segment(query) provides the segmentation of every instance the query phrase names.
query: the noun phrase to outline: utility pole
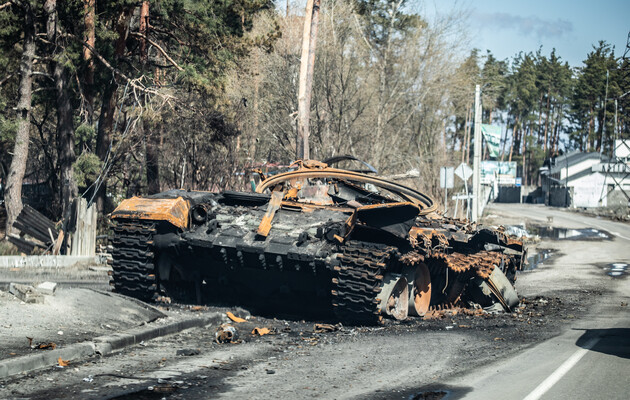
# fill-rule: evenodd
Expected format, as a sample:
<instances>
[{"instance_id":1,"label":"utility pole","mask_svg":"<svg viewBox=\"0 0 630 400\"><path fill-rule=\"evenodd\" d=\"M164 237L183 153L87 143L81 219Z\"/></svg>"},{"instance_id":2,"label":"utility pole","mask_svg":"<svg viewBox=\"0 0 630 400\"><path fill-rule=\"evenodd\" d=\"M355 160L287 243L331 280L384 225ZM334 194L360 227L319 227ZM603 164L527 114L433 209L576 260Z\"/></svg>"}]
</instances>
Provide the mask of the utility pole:
<instances>
[{"instance_id":1,"label":"utility pole","mask_svg":"<svg viewBox=\"0 0 630 400\"><path fill-rule=\"evenodd\" d=\"M476 85L475 94L475 105L474 128L474 149L473 172L473 194L472 217L472 221L477 222L479 215L481 193L480 192L481 185L480 184L480 175L481 153L482 149L481 142L481 116L480 85Z\"/></svg>"},{"instance_id":2,"label":"utility pole","mask_svg":"<svg viewBox=\"0 0 630 400\"><path fill-rule=\"evenodd\" d=\"M320 0L307 0L307 4L305 14L301 58L298 93L298 108L297 119L298 121L296 147L296 159L310 159L309 138L310 129L309 122L311 95L313 76L316 39L318 27L318 19Z\"/></svg>"},{"instance_id":3,"label":"utility pole","mask_svg":"<svg viewBox=\"0 0 630 400\"><path fill-rule=\"evenodd\" d=\"M604 146L606 127L606 115L607 101L609 74L609 70L607 70L606 73L605 100L604 98L603 107L603 116L602 135L600 143L600 158L601 158L604 152Z\"/></svg>"}]
</instances>

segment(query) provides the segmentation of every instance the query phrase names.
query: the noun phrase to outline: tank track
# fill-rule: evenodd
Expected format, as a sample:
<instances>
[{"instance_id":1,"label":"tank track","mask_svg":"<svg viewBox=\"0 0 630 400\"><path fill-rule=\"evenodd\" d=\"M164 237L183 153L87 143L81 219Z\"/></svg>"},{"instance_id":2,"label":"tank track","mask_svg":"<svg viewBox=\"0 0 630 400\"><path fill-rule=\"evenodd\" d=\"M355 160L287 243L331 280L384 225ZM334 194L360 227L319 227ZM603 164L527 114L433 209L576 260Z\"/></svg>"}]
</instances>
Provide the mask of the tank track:
<instances>
[{"instance_id":1,"label":"tank track","mask_svg":"<svg viewBox=\"0 0 630 400\"><path fill-rule=\"evenodd\" d=\"M115 292L134 297L146 301L155 300L158 295L158 288L154 262L154 254L151 247L153 234L156 230L156 223L152 221L126 220L117 223L113 228L114 234L111 243L113 247L112 256L112 272L110 284Z\"/></svg>"},{"instance_id":2,"label":"tank track","mask_svg":"<svg viewBox=\"0 0 630 400\"><path fill-rule=\"evenodd\" d=\"M376 249L350 243L342 248L342 253L337 255L340 265L334 267L333 289L331 291L333 298L332 302L334 314L339 321L360 324L380 324L383 318L380 312L379 300L375 299L383 286L383 277L386 267L386 263L391 255L392 248Z\"/></svg>"}]
</instances>

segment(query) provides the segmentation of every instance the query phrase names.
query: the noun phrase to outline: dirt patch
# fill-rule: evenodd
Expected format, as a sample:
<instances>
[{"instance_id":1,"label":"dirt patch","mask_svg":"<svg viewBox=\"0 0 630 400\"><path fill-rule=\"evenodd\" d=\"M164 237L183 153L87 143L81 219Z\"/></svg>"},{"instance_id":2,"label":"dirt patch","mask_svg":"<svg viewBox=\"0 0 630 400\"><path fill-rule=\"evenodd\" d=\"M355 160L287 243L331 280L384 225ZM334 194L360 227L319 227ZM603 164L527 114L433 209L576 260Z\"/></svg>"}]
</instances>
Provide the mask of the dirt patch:
<instances>
[{"instance_id":1,"label":"dirt patch","mask_svg":"<svg viewBox=\"0 0 630 400\"><path fill-rule=\"evenodd\" d=\"M60 289L52 296L45 296L44 304L25 304L7 292L0 292L0 309L2 309L2 318L0 322L0 359L24 355L39 351L47 351L47 349L32 349L30 345L40 343L53 343L58 347L91 339L97 336L126 329L153 321L165 315L154 308L143 304L135 300L105 292L94 291L89 289Z\"/></svg>"}]
</instances>

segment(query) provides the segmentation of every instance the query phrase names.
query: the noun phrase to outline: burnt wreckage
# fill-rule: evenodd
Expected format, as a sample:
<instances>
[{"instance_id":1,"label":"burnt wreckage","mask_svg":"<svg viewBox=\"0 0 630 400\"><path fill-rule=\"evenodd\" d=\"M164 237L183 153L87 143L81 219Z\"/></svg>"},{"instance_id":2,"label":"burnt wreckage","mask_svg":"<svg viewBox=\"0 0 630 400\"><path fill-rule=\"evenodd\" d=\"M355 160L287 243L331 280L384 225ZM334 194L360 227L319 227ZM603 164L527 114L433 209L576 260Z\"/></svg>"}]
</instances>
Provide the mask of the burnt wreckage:
<instances>
[{"instance_id":1,"label":"burnt wreckage","mask_svg":"<svg viewBox=\"0 0 630 400\"><path fill-rule=\"evenodd\" d=\"M301 316L326 316L346 323L373 324L381 322L384 315L399 319L456 307L493 308L510 311L519 301L512 285L525 258L522 242L512 239L501 230L475 226L462 221L445 218L435 213L436 206L431 198L413 189L372 175L336 168L314 161L298 161L294 170L263 179L254 193L226 191L221 193L172 190L148 197L126 199L111 215L113 222L112 284L115 291L144 300L187 299L196 302L210 301L251 306L257 309Z\"/></svg>"}]
</instances>

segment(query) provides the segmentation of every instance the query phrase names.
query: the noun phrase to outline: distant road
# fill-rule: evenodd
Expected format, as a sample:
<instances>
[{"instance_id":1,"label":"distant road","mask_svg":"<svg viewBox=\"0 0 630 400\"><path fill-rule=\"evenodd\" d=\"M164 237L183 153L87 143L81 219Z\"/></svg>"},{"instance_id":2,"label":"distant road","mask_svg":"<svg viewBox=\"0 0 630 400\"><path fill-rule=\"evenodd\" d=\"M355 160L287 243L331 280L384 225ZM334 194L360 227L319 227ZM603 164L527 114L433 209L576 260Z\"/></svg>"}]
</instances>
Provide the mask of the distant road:
<instances>
[{"instance_id":1,"label":"distant road","mask_svg":"<svg viewBox=\"0 0 630 400\"><path fill-rule=\"evenodd\" d=\"M548 207L527 205L492 204L486 213L547 224L547 217L553 217L553 226L569 228L593 228L606 230L616 237L611 241L572 241L556 242L559 251L563 253L555 263L545 266L544 270L534 272L539 278L540 290L552 290L555 284L564 286L567 279L588 285L601 281L603 285L602 295L594 309L585 316L568 325L563 334L507 359L503 360L448 382L453 385L473 388L464 398L469 399L626 399L630 397L630 276L614 279L607 276L602 272L602 263L615 262L630 262L630 224L584 216L579 214ZM542 286L545 280L550 281L547 288Z\"/></svg>"}]
</instances>

